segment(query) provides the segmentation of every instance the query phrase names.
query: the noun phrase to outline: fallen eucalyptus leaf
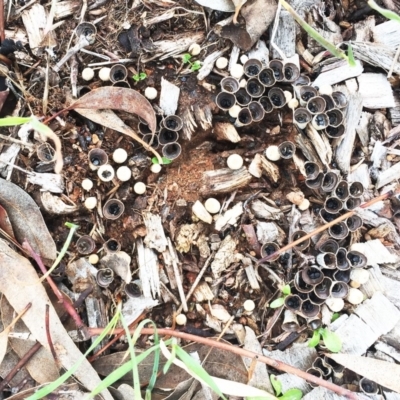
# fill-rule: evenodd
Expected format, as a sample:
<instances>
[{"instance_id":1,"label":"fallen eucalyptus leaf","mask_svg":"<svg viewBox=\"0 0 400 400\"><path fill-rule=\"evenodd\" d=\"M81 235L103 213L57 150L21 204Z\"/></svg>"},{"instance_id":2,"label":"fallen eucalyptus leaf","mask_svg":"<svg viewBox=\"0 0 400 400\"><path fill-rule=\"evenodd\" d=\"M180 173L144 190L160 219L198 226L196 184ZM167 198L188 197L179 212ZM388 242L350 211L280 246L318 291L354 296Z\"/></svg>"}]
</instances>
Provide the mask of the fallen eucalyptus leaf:
<instances>
[{"instance_id":1,"label":"fallen eucalyptus leaf","mask_svg":"<svg viewBox=\"0 0 400 400\"><path fill-rule=\"evenodd\" d=\"M61 215L66 215L74 212L78 210L77 206L68 205L63 202L59 197L52 195L49 191L41 192L40 199L44 210L50 214Z\"/></svg>"},{"instance_id":2,"label":"fallen eucalyptus leaf","mask_svg":"<svg viewBox=\"0 0 400 400\"><path fill-rule=\"evenodd\" d=\"M12 226L7 213L5 209L0 204L0 229L1 229L5 232L11 237L14 237L14 233L12 227Z\"/></svg>"},{"instance_id":3,"label":"fallen eucalyptus leaf","mask_svg":"<svg viewBox=\"0 0 400 400\"><path fill-rule=\"evenodd\" d=\"M375 382L380 385L397 392L400 393L400 383L399 379L400 373L400 365L368 357L348 354L327 354L328 357L331 358L338 363L362 376L367 378Z\"/></svg>"},{"instance_id":4,"label":"fallen eucalyptus leaf","mask_svg":"<svg viewBox=\"0 0 400 400\"><path fill-rule=\"evenodd\" d=\"M48 230L38 207L32 198L23 190L18 186L10 182L0 178L0 203L6 211L12 225L17 240L20 244L26 239L35 251L48 261L53 261L56 257L56 246L54 241Z\"/></svg>"},{"instance_id":5,"label":"fallen eucalyptus leaf","mask_svg":"<svg viewBox=\"0 0 400 400\"><path fill-rule=\"evenodd\" d=\"M225 12L234 12L235 10L235 6L231 0L195 0L197 3L204 7L206 7L210 8L214 10Z\"/></svg>"}]
</instances>

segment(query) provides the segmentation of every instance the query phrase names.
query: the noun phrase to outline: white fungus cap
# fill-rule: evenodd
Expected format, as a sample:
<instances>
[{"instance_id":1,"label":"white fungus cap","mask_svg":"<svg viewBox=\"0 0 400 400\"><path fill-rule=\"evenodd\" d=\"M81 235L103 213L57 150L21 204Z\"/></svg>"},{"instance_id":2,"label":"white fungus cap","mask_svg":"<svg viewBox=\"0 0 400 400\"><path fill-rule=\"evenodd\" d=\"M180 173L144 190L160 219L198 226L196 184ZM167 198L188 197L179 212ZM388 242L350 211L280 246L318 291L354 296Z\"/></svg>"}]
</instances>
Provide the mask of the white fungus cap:
<instances>
[{"instance_id":1,"label":"white fungus cap","mask_svg":"<svg viewBox=\"0 0 400 400\"><path fill-rule=\"evenodd\" d=\"M233 77L237 79L241 78L244 72L244 69L242 65L238 64L234 64L232 67L230 72L232 77Z\"/></svg>"},{"instance_id":2,"label":"white fungus cap","mask_svg":"<svg viewBox=\"0 0 400 400\"><path fill-rule=\"evenodd\" d=\"M115 178L115 171L114 169L111 165L107 164L106 164L101 166L100 167L97 171L98 176L102 182L108 182Z\"/></svg>"},{"instance_id":3,"label":"white fungus cap","mask_svg":"<svg viewBox=\"0 0 400 400\"><path fill-rule=\"evenodd\" d=\"M192 44L191 44L188 50L191 55L195 56L200 54L201 50L200 44L194 43Z\"/></svg>"},{"instance_id":4,"label":"white fungus cap","mask_svg":"<svg viewBox=\"0 0 400 400\"><path fill-rule=\"evenodd\" d=\"M243 158L238 154L231 154L227 159L227 165L230 169L235 170L236 170L240 169L243 165Z\"/></svg>"},{"instance_id":5,"label":"white fungus cap","mask_svg":"<svg viewBox=\"0 0 400 400\"><path fill-rule=\"evenodd\" d=\"M243 80L242 78L239 82L239 87L241 88L245 88L247 83L247 80L243 78Z\"/></svg>"},{"instance_id":6,"label":"white fungus cap","mask_svg":"<svg viewBox=\"0 0 400 400\"><path fill-rule=\"evenodd\" d=\"M158 93L156 89L152 87L147 87L145 90L144 94L146 98L150 100L154 100L157 96Z\"/></svg>"},{"instance_id":7,"label":"white fungus cap","mask_svg":"<svg viewBox=\"0 0 400 400\"><path fill-rule=\"evenodd\" d=\"M292 93L288 91L284 91L284 95L287 103L293 99L293 97Z\"/></svg>"},{"instance_id":8,"label":"white fungus cap","mask_svg":"<svg viewBox=\"0 0 400 400\"><path fill-rule=\"evenodd\" d=\"M94 75L94 70L92 68L86 67L88 68L84 68L81 75L82 77L85 81L89 81L93 79Z\"/></svg>"},{"instance_id":9,"label":"white fungus cap","mask_svg":"<svg viewBox=\"0 0 400 400\"><path fill-rule=\"evenodd\" d=\"M296 98L292 98L292 99L288 101L288 107L292 109L296 109L299 105L299 103L297 99Z\"/></svg>"},{"instance_id":10,"label":"white fungus cap","mask_svg":"<svg viewBox=\"0 0 400 400\"><path fill-rule=\"evenodd\" d=\"M99 256L96 254L91 254L88 258L89 263L93 265L97 264L99 261Z\"/></svg>"},{"instance_id":11,"label":"white fungus cap","mask_svg":"<svg viewBox=\"0 0 400 400\"><path fill-rule=\"evenodd\" d=\"M219 212L221 207L221 206L220 202L217 199L213 198L209 198L205 201L204 205L206 210L211 214L215 214Z\"/></svg>"},{"instance_id":12,"label":"white fungus cap","mask_svg":"<svg viewBox=\"0 0 400 400\"><path fill-rule=\"evenodd\" d=\"M235 105L231 107L228 112L231 117L233 118L237 118L239 113L240 112L242 108L238 105Z\"/></svg>"},{"instance_id":13,"label":"white fungus cap","mask_svg":"<svg viewBox=\"0 0 400 400\"><path fill-rule=\"evenodd\" d=\"M254 310L255 308L255 304L253 300L247 299L249 300L246 300L243 304L243 305L245 311L250 312Z\"/></svg>"},{"instance_id":14,"label":"white fungus cap","mask_svg":"<svg viewBox=\"0 0 400 400\"><path fill-rule=\"evenodd\" d=\"M111 69L107 67L104 67L99 70L99 78L103 81L109 81L110 79L110 73Z\"/></svg>"},{"instance_id":15,"label":"white fungus cap","mask_svg":"<svg viewBox=\"0 0 400 400\"><path fill-rule=\"evenodd\" d=\"M281 158L278 146L273 145L268 147L265 152L266 157L271 161L277 161Z\"/></svg>"},{"instance_id":16,"label":"white fungus cap","mask_svg":"<svg viewBox=\"0 0 400 400\"><path fill-rule=\"evenodd\" d=\"M120 181L125 182L129 180L131 178L132 174L132 173L129 167L125 166L122 166L118 168L116 172L117 177Z\"/></svg>"},{"instance_id":17,"label":"white fungus cap","mask_svg":"<svg viewBox=\"0 0 400 400\"><path fill-rule=\"evenodd\" d=\"M324 95L331 95L333 93L333 89L331 85L325 84L326 85L321 85L319 88L319 94Z\"/></svg>"},{"instance_id":18,"label":"white fungus cap","mask_svg":"<svg viewBox=\"0 0 400 400\"><path fill-rule=\"evenodd\" d=\"M325 303L329 308L330 310L334 312L338 312L342 310L344 306L344 300L341 298L333 298L331 297L327 299Z\"/></svg>"},{"instance_id":19,"label":"white fungus cap","mask_svg":"<svg viewBox=\"0 0 400 400\"><path fill-rule=\"evenodd\" d=\"M93 188L93 184L92 180L88 179L84 179L81 184L82 188L87 191L89 191Z\"/></svg>"},{"instance_id":20,"label":"white fungus cap","mask_svg":"<svg viewBox=\"0 0 400 400\"><path fill-rule=\"evenodd\" d=\"M368 281L370 277L370 273L368 270L362 269L352 269L350 275L350 279L360 284L360 285L364 284Z\"/></svg>"},{"instance_id":21,"label":"white fungus cap","mask_svg":"<svg viewBox=\"0 0 400 400\"><path fill-rule=\"evenodd\" d=\"M146 191L146 185L142 182L136 182L133 189L135 193L140 195L145 193Z\"/></svg>"},{"instance_id":22,"label":"white fungus cap","mask_svg":"<svg viewBox=\"0 0 400 400\"><path fill-rule=\"evenodd\" d=\"M123 163L127 160L128 156L128 155L125 149L121 148L117 148L113 153L113 161L119 164Z\"/></svg>"},{"instance_id":23,"label":"white fungus cap","mask_svg":"<svg viewBox=\"0 0 400 400\"><path fill-rule=\"evenodd\" d=\"M87 209L91 210L95 208L97 204L97 198L95 197L88 197L87 199L86 197L84 204Z\"/></svg>"},{"instance_id":24,"label":"white fungus cap","mask_svg":"<svg viewBox=\"0 0 400 400\"><path fill-rule=\"evenodd\" d=\"M161 171L162 167L160 164L153 164L150 168L151 172L155 173L159 173Z\"/></svg>"},{"instance_id":25,"label":"white fungus cap","mask_svg":"<svg viewBox=\"0 0 400 400\"><path fill-rule=\"evenodd\" d=\"M176 324L179 325L185 325L187 321L187 317L183 314L180 314L176 316Z\"/></svg>"},{"instance_id":26,"label":"white fungus cap","mask_svg":"<svg viewBox=\"0 0 400 400\"><path fill-rule=\"evenodd\" d=\"M216 63L216 67L219 69L225 69L228 65L228 59L225 57L221 57L217 59Z\"/></svg>"},{"instance_id":27,"label":"white fungus cap","mask_svg":"<svg viewBox=\"0 0 400 400\"><path fill-rule=\"evenodd\" d=\"M364 295L363 294L359 289L355 288L350 288L347 296L346 299L348 302L354 305L357 305L362 303L364 299Z\"/></svg>"},{"instance_id":28,"label":"white fungus cap","mask_svg":"<svg viewBox=\"0 0 400 400\"><path fill-rule=\"evenodd\" d=\"M299 210L304 211L308 209L310 205L310 201L308 199L304 199L298 206Z\"/></svg>"},{"instance_id":29,"label":"white fungus cap","mask_svg":"<svg viewBox=\"0 0 400 400\"><path fill-rule=\"evenodd\" d=\"M243 54L240 58L240 62L243 64L245 64L249 59L249 57L248 56Z\"/></svg>"}]
</instances>

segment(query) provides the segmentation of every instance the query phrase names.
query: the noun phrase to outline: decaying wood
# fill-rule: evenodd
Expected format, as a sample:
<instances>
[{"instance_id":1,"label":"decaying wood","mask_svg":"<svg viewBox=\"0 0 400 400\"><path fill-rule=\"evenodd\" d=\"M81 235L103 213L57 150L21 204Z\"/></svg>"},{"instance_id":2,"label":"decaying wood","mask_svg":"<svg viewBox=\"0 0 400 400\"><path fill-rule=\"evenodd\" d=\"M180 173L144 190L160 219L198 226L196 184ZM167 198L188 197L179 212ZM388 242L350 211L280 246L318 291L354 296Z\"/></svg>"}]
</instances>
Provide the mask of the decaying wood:
<instances>
[{"instance_id":1,"label":"decaying wood","mask_svg":"<svg viewBox=\"0 0 400 400\"><path fill-rule=\"evenodd\" d=\"M160 107L163 111L166 116L173 115L176 113L178 106L180 91L179 87L178 87L162 77L161 80Z\"/></svg>"},{"instance_id":2,"label":"decaying wood","mask_svg":"<svg viewBox=\"0 0 400 400\"><path fill-rule=\"evenodd\" d=\"M254 214L257 218L260 218L268 220L279 220L283 218L283 214L281 210L278 208L273 207L269 206L260 200L256 200L251 203L251 209Z\"/></svg>"},{"instance_id":3,"label":"decaying wood","mask_svg":"<svg viewBox=\"0 0 400 400\"><path fill-rule=\"evenodd\" d=\"M350 78L357 77L362 74L364 70L362 62L356 59L356 66L350 66L346 60L341 60L325 66L321 69L321 72L313 83L313 86L320 87L324 85L332 85L337 83L342 82Z\"/></svg>"},{"instance_id":4,"label":"decaying wood","mask_svg":"<svg viewBox=\"0 0 400 400\"><path fill-rule=\"evenodd\" d=\"M139 274L142 287L142 290L144 297L149 297L156 298L160 293L160 282L158 261L157 254L151 249L143 245L142 239L138 239L136 242L137 254L137 258L139 269Z\"/></svg>"},{"instance_id":5,"label":"decaying wood","mask_svg":"<svg viewBox=\"0 0 400 400\"><path fill-rule=\"evenodd\" d=\"M312 143L319 157L319 159L327 168L331 162L332 154L332 149L330 144L325 142L319 132L309 123L306 128L306 132L308 137Z\"/></svg>"},{"instance_id":6,"label":"decaying wood","mask_svg":"<svg viewBox=\"0 0 400 400\"><path fill-rule=\"evenodd\" d=\"M146 236L144 240L144 244L148 247L156 250L161 253L166 250L167 242L162 224L161 216L153 214L149 212L143 212L143 220L146 227L147 232Z\"/></svg>"},{"instance_id":7,"label":"decaying wood","mask_svg":"<svg viewBox=\"0 0 400 400\"><path fill-rule=\"evenodd\" d=\"M264 65L268 65L269 61L269 52L268 48L263 40L259 40L256 44L249 52L248 54L249 58L254 58L260 61Z\"/></svg>"},{"instance_id":8,"label":"decaying wood","mask_svg":"<svg viewBox=\"0 0 400 400\"><path fill-rule=\"evenodd\" d=\"M228 168L210 171L206 171L203 175L203 184L200 191L203 194L217 194L228 193L232 192L245 186L251 181L252 177L248 172L247 168L243 167L238 170L232 170Z\"/></svg>"},{"instance_id":9,"label":"decaying wood","mask_svg":"<svg viewBox=\"0 0 400 400\"><path fill-rule=\"evenodd\" d=\"M266 159L267 158L262 155L261 156L261 166L264 173L270 180L276 183L280 179L280 175L278 166L275 164Z\"/></svg>"},{"instance_id":10,"label":"decaying wood","mask_svg":"<svg viewBox=\"0 0 400 400\"><path fill-rule=\"evenodd\" d=\"M362 97L363 107L374 109L378 109L385 108L394 107L395 105L392 88L385 75L377 73L363 73L357 78L359 87L359 93Z\"/></svg>"},{"instance_id":11,"label":"decaying wood","mask_svg":"<svg viewBox=\"0 0 400 400\"><path fill-rule=\"evenodd\" d=\"M253 290L260 290L260 286L258 282L256 272L254 267L249 258L246 258L242 261L244 265L247 265L244 269L245 269L246 275L250 285ZM249 261L245 264L245 260Z\"/></svg>"},{"instance_id":12,"label":"decaying wood","mask_svg":"<svg viewBox=\"0 0 400 400\"><path fill-rule=\"evenodd\" d=\"M348 99L348 106L345 113L345 119L346 133L344 138L338 146L335 155L335 159L341 171L346 174L350 172L350 162L353 151L353 147L356 133L356 128L358 125L362 110L362 96L358 93L349 93L345 87L342 86L336 89L344 92Z\"/></svg>"},{"instance_id":13,"label":"decaying wood","mask_svg":"<svg viewBox=\"0 0 400 400\"><path fill-rule=\"evenodd\" d=\"M400 45L400 26L398 22L393 20L390 20L375 26L372 30L374 42L395 49Z\"/></svg>"},{"instance_id":14,"label":"decaying wood","mask_svg":"<svg viewBox=\"0 0 400 400\"><path fill-rule=\"evenodd\" d=\"M295 55L296 31L296 23L294 19L290 13L285 10L281 10L278 19L278 26L274 40L275 44L283 53L287 58L289 58ZM280 58L281 55L272 46L272 58Z\"/></svg>"},{"instance_id":15,"label":"decaying wood","mask_svg":"<svg viewBox=\"0 0 400 400\"><path fill-rule=\"evenodd\" d=\"M108 253L99 261L104 267L112 269L117 275L121 277L126 284L130 283L132 278L130 268L131 261L131 257L125 252L121 251L118 251L114 253Z\"/></svg>"},{"instance_id":16,"label":"decaying wood","mask_svg":"<svg viewBox=\"0 0 400 400\"><path fill-rule=\"evenodd\" d=\"M397 181L400 177L400 163L396 163L386 170L381 172L378 177L378 180L376 184L376 188L378 189L388 184L393 181Z\"/></svg>"},{"instance_id":17,"label":"decaying wood","mask_svg":"<svg viewBox=\"0 0 400 400\"><path fill-rule=\"evenodd\" d=\"M211 269L215 278L218 278L225 269L227 268L234 262L235 258L234 252L236 248L237 244L235 239L234 239L228 234L221 243L219 248L215 255L214 259L211 264Z\"/></svg>"},{"instance_id":18,"label":"decaying wood","mask_svg":"<svg viewBox=\"0 0 400 400\"><path fill-rule=\"evenodd\" d=\"M214 125L214 130L213 128L217 140L227 140L233 143L238 143L241 139L235 127L231 124L227 122L216 122Z\"/></svg>"},{"instance_id":19,"label":"decaying wood","mask_svg":"<svg viewBox=\"0 0 400 400\"><path fill-rule=\"evenodd\" d=\"M67 0L63 1L60 1L56 3L54 18L55 20L59 20L67 17L74 14L79 8L80 4L80 2L76 0Z\"/></svg>"},{"instance_id":20,"label":"decaying wood","mask_svg":"<svg viewBox=\"0 0 400 400\"><path fill-rule=\"evenodd\" d=\"M284 231L280 228L278 224L271 222L257 221L256 229L257 233L257 238L260 243L275 242L281 245L285 239L286 235Z\"/></svg>"},{"instance_id":21,"label":"decaying wood","mask_svg":"<svg viewBox=\"0 0 400 400\"><path fill-rule=\"evenodd\" d=\"M400 123L400 92L399 90L395 90L393 94L394 98L395 106L389 109L390 118L392 123L392 127L398 126Z\"/></svg>"},{"instance_id":22,"label":"decaying wood","mask_svg":"<svg viewBox=\"0 0 400 400\"><path fill-rule=\"evenodd\" d=\"M214 295L209 286L206 282L200 282L194 290L193 295L196 301L200 303L204 301L211 301L214 299Z\"/></svg>"},{"instance_id":23,"label":"decaying wood","mask_svg":"<svg viewBox=\"0 0 400 400\"><path fill-rule=\"evenodd\" d=\"M96 297L92 296L88 296L85 300L86 312L87 313L88 325L91 328L100 328L108 325L108 316L106 308L104 301L100 296ZM95 354L99 350L103 347L103 346L107 344L107 339L105 339L93 350ZM91 338L92 343L98 338L96 337Z\"/></svg>"},{"instance_id":24,"label":"decaying wood","mask_svg":"<svg viewBox=\"0 0 400 400\"><path fill-rule=\"evenodd\" d=\"M218 231L222 230L225 226L229 224L230 225L236 226L237 223L239 218L243 213L243 204L242 202L238 202L235 206L228 210L222 215L218 218L215 224L215 229Z\"/></svg>"},{"instance_id":25,"label":"decaying wood","mask_svg":"<svg viewBox=\"0 0 400 400\"><path fill-rule=\"evenodd\" d=\"M307 160L310 161L317 163L322 170L323 166L320 159L317 154L316 151L311 142L305 135L300 135L300 134L295 136L296 147L299 147ZM304 175L306 175L305 173L304 166L303 169Z\"/></svg>"}]
</instances>

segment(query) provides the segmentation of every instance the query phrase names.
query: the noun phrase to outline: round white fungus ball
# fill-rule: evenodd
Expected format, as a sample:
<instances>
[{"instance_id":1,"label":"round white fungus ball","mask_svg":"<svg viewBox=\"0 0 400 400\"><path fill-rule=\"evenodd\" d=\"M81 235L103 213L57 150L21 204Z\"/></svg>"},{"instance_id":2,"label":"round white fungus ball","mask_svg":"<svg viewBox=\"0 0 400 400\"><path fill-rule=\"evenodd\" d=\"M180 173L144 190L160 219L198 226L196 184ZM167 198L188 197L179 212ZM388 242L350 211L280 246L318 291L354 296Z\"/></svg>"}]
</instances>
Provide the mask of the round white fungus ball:
<instances>
[{"instance_id":1,"label":"round white fungus ball","mask_svg":"<svg viewBox=\"0 0 400 400\"><path fill-rule=\"evenodd\" d=\"M86 81L89 81L93 79L94 75L94 70L92 68L88 68L88 67L84 69L83 68L82 75L81 74L82 78L83 79Z\"/></svg>"},{"instance_id":2,"label":"round white fungus ball","mask_svg":"<svg viewBox=\"0 0 400 400\"><path fill-rule=\"evenodd\" d=\"M140 195L145 193L146 191L146 185L142 182L136 182L133 189L135 193Z\"/></svg>"},{"instance_id":3,"label":"round white fungus ball","mask_svg":"<svg viewBox=\"0 0 400 400\"><path fill-rule=\"evenodd\" d=\"M125 149L121 148L117 148L113 153L113 161L119 164L123 163L127 160L128 156L128 155Z\"/></svg>"},{"instance_id":4,"label":"round white fungus ball","mask_svg":"<svg viewBox=\"0 0 400 400\"><path fill-rule=\"evenodd\" d=\"M230 169L235 170L236 170L240 169L243 165L243 159L240 155L236 154L233 154L229 156L227 160L227 165Z\"/></svg>"},{"instance_id":5,"label":"round white fungus ball","mask_svg":"<svg viewBox=\"0 0 400 400\"><path fill-rule=\"evenodd\" d=\"M157 96L158 93L156 89L152 87L147 87L145 90L144 94L146 98L150 100L154 100Z\"/></svg>"}]
</instances>

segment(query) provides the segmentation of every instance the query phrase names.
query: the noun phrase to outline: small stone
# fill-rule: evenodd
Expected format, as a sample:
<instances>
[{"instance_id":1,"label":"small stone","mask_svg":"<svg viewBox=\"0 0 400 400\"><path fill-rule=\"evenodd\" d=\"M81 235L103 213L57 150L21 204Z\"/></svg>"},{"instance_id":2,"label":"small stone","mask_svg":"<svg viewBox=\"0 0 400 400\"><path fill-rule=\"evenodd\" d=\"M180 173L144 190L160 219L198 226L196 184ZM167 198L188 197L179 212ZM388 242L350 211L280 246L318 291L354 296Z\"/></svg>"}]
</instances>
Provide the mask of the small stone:
<instances>
[{"instance_id":1,"label":"small stone","mask_svg":"<svg viewBox=\"0 0 400 400\"><path fill-rule=\"evenodd\" d=\"M232 67L230 72L232 77L239 79L243 76L244 70L243 66L239 64L234 64Z\"/></svg>"},{"instance_id":2,"label":"small stone","mask_svg":"<svg viewBox=\"0 0 400 400\"><path fill-rule=\"evenodd\" d=\"M244 65L249 59L249 58L248 56L243 54L240 58L240 62Z\"/></svg>"},{"instance_id":3,"label":"small stone","mask_svg":"<svg viewBox=\"0 0 400 400\"><path fill-rule=\"evenodd\" d=\"M99 256L96 254L91 254L88 259L89 263L93 265L97 264L99 261Z\"/></svg>"},{"instance_id":4,"label":"small stone","mask_svg":"<svg viewBox=\"0 0 400 400\"><path fill-rule=\"evenodd\" d=\"M93 184L92 180L88 179L84 179L81 184L82 188L87 191L89 191L93 188Z\"/></svg>"},{"instance_id":5,"label":"small stone","mask_svg":"<svg viewBox=\"0 0 400 400\"><path fill-rule=\"evenodd\" d=\"M310 205L310 201L308 199L304 199L302 203L299 205L298 206L299 210L304 211L308 209Z\"/></svg>"},{"instance_id":6,"label":"small stone","mask_svg":"<svg viewBox=\"0 0 400 400\"><path fill-rule=\"evenodd\" d=\"M136 182L133 189L136 194L141 195L145 193L146 191L146 185L142 182Z\"/></svg>"},{"instance_id":7,"label":"small stone","mask_svg":"<svg viewBox=\"0 0 400 400\"><path fill-rule=\"evenodd\" d=\"M107 67L104 67L99 70L99 78L103 81L109 81L110 79L110 71L111 69Z\"/></svg>"},{"instance_id":8,"label":"small stone","mask_svg":"<svg viewBox=\"0 0 400 400\"><path fill-rule=\"evenodd\" d=\"M159 173L161 171L162 167L160 164L152 164L152 166L150 168L151 172L155 173Z\"/></svg>"},{"instance_id":9,"label":"small stone","mask_svg":"<svg viewBox=\"0 0 400 400\"><path fill-rule=\"evenodd\" d=\"M94 75L94 70L91 68L84 68L82 72L82 79L86 80L84 81L89 81L93 79Z\"/></svg>"},{"instance_id":10,"label":"small stone","mask_svg":"<svg viewBox=\"0 0 400 400\"><path fill-rule=\"evenodd\" d=\"M97 204L97 198L95 197L88 197L87 199L86 197L84 204L87 209L91 210L95 208Z\"/></svg>"},{"instance_id":11,"label":"small stone","mask_svg":"<svg viewBox=\"0 0 400 400\"><path fill-rule=\"evenodd\" d=\"M177 325L181 325L181 326L186 324L187 320L187 318L184 314L180 314L176 316L176 323Z\"/></svg>"},{"instance_id":12,"label":"small stone","mask_svg":"<svg viewBox=\"0 0 400 400\"><path fill-rule=\"evenodd\" d=\"M113 159L115 163L121 164L123 163L127 160L128 156L128 155L125 149L121 148L117 148L113 153Z\"/></svg>"},{"instance_id":13,"label":"small stone","mask_svg":"<svg viewBox=\"0 0 400 400\"><path fill-rule=\"evenodd\" d=\"M217 199L213 198L210 198L205 201L204 205L207 211L211 214L215 214L219 212L221 207L221 205L219 201Z\"/></svg>"},{"instance_id":14,"label":"small stone","mask_svg":"<svg viewBox=\"0 0 400 400\"><path fill-rule=\"evenodd\" d=\"M227 160L227 165L230 169L235 170L236 170L240 169L243 165L243 159L240 155L236 154L233 154L229 156Z\"/></svg>"},{"instance_id":15,"label":"small stone","mask_svg":"<svg viewBox=\"0 0 400 400\"><path fill-rule=\"evenodd\" d=\"M271 161L277 161L281 158L278 146L273 145L268 147L265 152L266 157Z\"/></svg>"},{"instance_id":16,"label":"small stone","mask_svg":"<svg viewBox=\"0 0 400 400\"><path fill-rule=\"evenodd\" d=\"M221 57L217 59L216 63L216 67L219 69L225 69L228 65L228 59L225 57Z\"/></svg>"},{"instance_id":17,"label":"small stone","mask_svg":"<svg viewBox=\"0 0 400 400\"><path fill-rule=\"evenodd\" d=\"M238 105L235 105L231 107L228 112L231 117L233 118L237 118L239 113L240 112L242 108Z\"/></svg>"},{"instance_id":18,"label":"small stone","mask_svg":"<svg viewBox=\"0 0 400 400\"><path fill-rule=\"evenodd\" d=\"M255 309L255 305L254 301L249 299L250 300L246 300L243 305L245 311L250 312L251 312Z\"/></svg>"},{"instance_id":19,"label":"small stone","mask_svg":"<svg viewBox=\"0 0 400 400\"><path fill-rule=\"evenodd\" d=\"M200 54L201 50L200 44L194 43L190 45L188 51L189 49L189 53L193 56L196 56Z\"/></svg>"},{"instance_id":20,"label":"small stone","mask_svg":"<svg viewBox=\"0 0 400 400\"><path fill-rule=\"evenodd\" d=\"M132 173L129 167L125 166L122 166L118 168L116 173L117 177L120 181L125 182L129 180L131 178L132 174Z\"/></svg>"},{"instance_id":21,"label":"small stone","mask_svg":"<svg viewBox=\"0 0 400 400\"><path fill-rule=\"evenodd\" d=\"M152 87L147 87L145 90L144 94L146 98L150 100L154 100L157 96L158 93L156 89Z\"/></svg>"},{"instance_id":22,"label":"small stone","mask_svg":"<svg viewBox=\"0 0 400 400\"><path fill-rule=\"evenodd\" d=\"M357 305L362 303L364 299L364 295L363 294L359 289L355 288L350 288L349 291L348 296L347 294L346 300L350 303L354 305Z\"/></svg>"}]
</instances>

